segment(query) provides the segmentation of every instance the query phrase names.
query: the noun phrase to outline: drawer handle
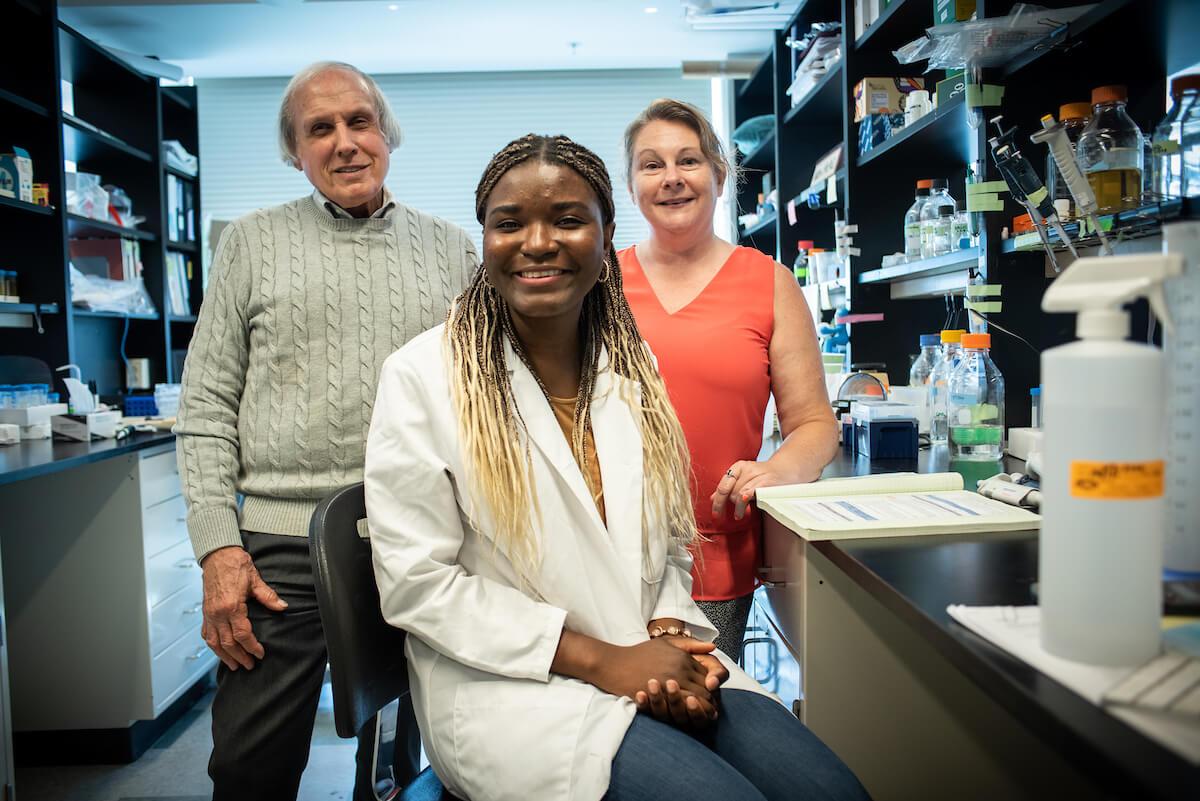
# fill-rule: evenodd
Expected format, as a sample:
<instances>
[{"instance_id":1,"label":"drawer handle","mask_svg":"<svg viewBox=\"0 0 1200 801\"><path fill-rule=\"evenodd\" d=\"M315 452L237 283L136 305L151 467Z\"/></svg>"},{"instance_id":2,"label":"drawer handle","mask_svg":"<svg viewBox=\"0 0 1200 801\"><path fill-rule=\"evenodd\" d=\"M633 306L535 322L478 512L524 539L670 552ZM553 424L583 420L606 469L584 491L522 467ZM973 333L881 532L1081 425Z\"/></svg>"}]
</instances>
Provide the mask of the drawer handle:
<instances>
[{"instance_id":1,"label":"drawer handle","mask_svg":"<svg viewBox=\"0 0 1200 801\"><path fill-rule=\"evenodd\" d=\"M192 654L186 657L186 661L195 661L201 659L209 650L207 646L201 646Z\"/></svg>"},{"instance_id":2,"label":"drawer handle","mask_svg":"<svg viewBox=\"0 0 1200 801\"><path fill-rule=\"evenodd\" d=\"M175 566L176 568L185 569L189 569L195 565L194 559L183 559L176 563Z\"/></svg>"},{"instance_id":3,"label":"drawer handle","mask_svg":"<svg viewBox=\"0 0 1200 801\"><path fill-rule=\"evenodd\" d=\"M192 615L197 614L201 612L203 607L203 603L201 602L196 604L192 607L188 609L183 610L182 614L187 615Z\"/></svg>"}]
</instances>

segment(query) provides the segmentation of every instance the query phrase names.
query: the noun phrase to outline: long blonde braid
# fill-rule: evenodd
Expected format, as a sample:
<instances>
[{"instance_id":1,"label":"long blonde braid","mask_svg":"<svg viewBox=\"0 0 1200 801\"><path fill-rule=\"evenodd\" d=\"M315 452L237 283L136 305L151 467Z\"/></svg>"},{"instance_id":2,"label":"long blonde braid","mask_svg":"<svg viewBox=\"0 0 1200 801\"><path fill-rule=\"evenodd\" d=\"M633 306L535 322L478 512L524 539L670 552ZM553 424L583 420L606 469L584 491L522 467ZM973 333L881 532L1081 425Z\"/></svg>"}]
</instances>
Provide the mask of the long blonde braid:
<instances>
[{"instance_id":1,"label":"long blonde braid","mask_svg":"<svg viewBox=\"0 0 1200 801\"><path fill-rule=\"evenodd\" d=\"M470 467L472 489L485 503L496 525L496 546L503 550L525 580L534 575L541 557L532 533L530 507L541 520L536 490L530 482L531 463L528 443L520 431L524 426L514 401L505 360L505 336L524 359L523 347L513 331L508 308L481 268L454 304L446 328L453 396L465 462ZM697 538L689 485L690 461L682 429L626 300L615 250L609 246L602 278L585 297L580 322L583 347L580 387L576 405L572 450L579 464L586 464L585 432L590 424L590 409L601 346L609 352L609 369L641 386L640 418L643 446L643 516L644 548L655 537L670 537L686 548ZM547 137L530 134L513 141L495 155L484 172L476 191L476 218L483 224L489 195L505 173L528 160L565 166L582 176L598 197L605 226L615 217L611 180L603 162L591 151L564 136ZM637 402L629 390L622 399L631 406ZM584 470L585 479L590 483L590 471Z\"/></svg>"}]
</instances>

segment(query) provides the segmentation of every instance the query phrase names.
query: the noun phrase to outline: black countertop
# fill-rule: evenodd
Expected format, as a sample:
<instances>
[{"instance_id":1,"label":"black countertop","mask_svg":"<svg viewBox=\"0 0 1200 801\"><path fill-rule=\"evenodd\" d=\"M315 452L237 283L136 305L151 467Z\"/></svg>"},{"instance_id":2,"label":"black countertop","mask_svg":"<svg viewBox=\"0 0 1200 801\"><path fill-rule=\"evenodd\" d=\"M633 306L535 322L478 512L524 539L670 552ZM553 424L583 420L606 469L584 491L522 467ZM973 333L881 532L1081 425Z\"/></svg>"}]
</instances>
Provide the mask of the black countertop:
<instances>
[{"instance_id":1,"label":"black countertop","mask_svg":"<svg viewBox=\"0 0 1200 801\"><path fill-rule=\"evenodd\" d=\"M71 468L174 441L174 435L166 431L150 433L135 433L122 440L107 439L95 440L89 443L62 441L52 439L34 440L24 440L14 445L0 446L0 485L11 483Z\"/></svg>"},{"instance_id":2,"label":"black countertop","mask_svg":"<svg viewBox=\"0 0 1200 801\"><path fill-rule=\"evenodd\" d=\"M1021 532L869 539L817 542L814 547L912 629L981 688L1069 761L1113 790L1114 796L1130 798L1196 799L1200 786L1200 768L1023 662L953 621L945 610L948 605L1034 605L1038 569L1038 532ZM951 470L964 473L967 485L1000 471L996 463L950 463L943 448L932 454L923 451L918 461L867 461L840 457L824 471L827 477L903 471L932 472ZM1021 463L1013 460L1004 466L1009 472L1020 469Z\"/></svg>"}]
</instances>

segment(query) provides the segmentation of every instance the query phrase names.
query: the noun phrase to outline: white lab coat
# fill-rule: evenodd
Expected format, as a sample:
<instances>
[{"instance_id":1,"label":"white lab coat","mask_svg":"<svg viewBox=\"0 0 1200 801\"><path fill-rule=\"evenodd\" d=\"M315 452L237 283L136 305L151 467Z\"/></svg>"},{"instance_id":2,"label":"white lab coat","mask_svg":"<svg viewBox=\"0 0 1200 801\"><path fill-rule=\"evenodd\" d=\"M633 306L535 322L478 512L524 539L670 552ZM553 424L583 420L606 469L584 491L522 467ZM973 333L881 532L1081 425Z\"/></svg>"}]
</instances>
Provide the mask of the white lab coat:
<instances>
[{"instance_id":1,"label":"white lab coat","mask_svg":"<svg viewBox=\"0 0 1200 801\"><path fill-rule=\"evenodd\" d=\"M542 557L540 569L524 589L505 553L495 549L490 514L471 498L447 376L442 326L412 340L384 363L367 445L365 476L369 529L383 614L390 623L409 632L406 649L416 715L434 771L455 794L474 801L495 799L597 801L607 790L612 759L636 713L634 702L549 671L563 627L615 644L628 645L647 640L647 621L663 617L685 620L697 638L711 641L717 633L691 599L690 555L653 536L648 559L642 559L642 451L638 420L620 393L621 378L607 369L607 353L602 354L590 413L601 470L608 526L604 526L566 440L536 380L506 341L507 365L516 405L531 440L532 477L541 510L541 523L530 514ZM765 692L725 655L718 654L732 675L724 687Z\"/></svg>"}]
</instances>

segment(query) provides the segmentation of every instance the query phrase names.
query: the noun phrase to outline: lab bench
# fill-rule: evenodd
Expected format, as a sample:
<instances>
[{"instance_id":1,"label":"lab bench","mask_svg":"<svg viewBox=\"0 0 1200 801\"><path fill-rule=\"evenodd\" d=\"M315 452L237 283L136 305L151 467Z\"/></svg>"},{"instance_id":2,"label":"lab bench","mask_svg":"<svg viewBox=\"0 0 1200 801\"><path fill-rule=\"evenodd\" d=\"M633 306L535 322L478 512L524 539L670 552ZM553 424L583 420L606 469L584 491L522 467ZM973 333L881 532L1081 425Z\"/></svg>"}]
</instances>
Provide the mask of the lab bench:
<instances>
[{"instance_id":1,"label":"lab bench","mask_svg":"<svg viewBox=\"0 0 1200 801\"><path fill-rule=\"evenodd\" d=\"M1123 716L1098 707L951 620L946 605L1028 605L1036 603L1038 532L1027 532L879 538L808 542L764 512L763 584L755 598L775 643L771 651L796 664L770 666L762 678L799 673L798 700L786 698L808 726L847 762L877 801L896 799L1126 798L1135 799L1193 798L1200 781L1200 733L1186 756L1137 730ZM997 471L996 464L949 463L943 449L931 454L923 450L918 461L870 462L843 455L826 469L824 478L902 471L961 471L968 485ZM746 669L763 672L750 657Z\"/></svg>"},{"instance_id":2,"label":"lab bench","mask_svg":"<svg viewBox=\"0 0 1200 801\"><path fill-rule=\"evenodd\" d=\"M5 520L0 540L3 568L3 704L21 761L75 763L132 761L204 692L217 659L201 640L202 580L188 537L173 434L140 432L127 439L76 443L38 440L0 449L0 504ZM11 745L5 749L9 761L8 782L12 782Z\"/></svg>"}]
</instances>

